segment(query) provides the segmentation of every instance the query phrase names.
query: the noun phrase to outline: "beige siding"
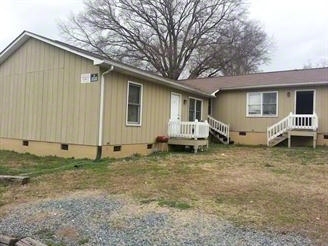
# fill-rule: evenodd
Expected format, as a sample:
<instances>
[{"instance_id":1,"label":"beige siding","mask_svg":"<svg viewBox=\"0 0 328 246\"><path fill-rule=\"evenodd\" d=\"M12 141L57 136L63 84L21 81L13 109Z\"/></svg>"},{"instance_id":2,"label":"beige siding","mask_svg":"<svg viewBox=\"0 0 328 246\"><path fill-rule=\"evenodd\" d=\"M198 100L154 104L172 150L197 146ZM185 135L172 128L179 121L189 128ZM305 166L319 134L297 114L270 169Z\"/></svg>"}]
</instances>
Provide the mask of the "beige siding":
<instances>
[{"instance_id":1,"label":"beige siding","mask_svg":"<svg viewBox=\"0 0 328 246\"><path fill-rule=\"evenodd\" d=\"M317 90L316 91L316 97L315 106L315 110L319 118L319 132L321 133L328 134L328 87L318 87L313 89Z\"/></svg>"},{"instance_id":2,"label":"beige siding","mask_svg":"<svg viewBox=\"0 0 328 246\"><path fill-rule=\"evenodd\" d=\"M158 135L167 135L167 127L170 116L171 91L182 95L182 100L181 104L182 110L182 121L188 121L188 98L192 95L157 84L130 77L125 75L114 72L106 76L105 89L105 100L104 131L103 145L115 145L149 143L153 143ZM142 126L126 126L127 89L128 81L136 82L143 84L142 120ZM207 115L207 110L208 104L207 99L203 99L203 119L206 119Z\"/></svg>"},{"instance_id":3,"label":"beige siding","mask_svg":"<svg viewBox=\"0 0 328 246\"><path fill-rule=\"evenodd\" d=\"M0 149L15 151L19 153L28 153L41 156L55 156L69 158L82 158L95 159L97 152L97 146L80 145L70 144L67 151L62 149L60 143L54 143L34 141L28 141L28 146L22 146L22 140L0 138Z\"/></svg>"},{"instance_id":4,"label":"beige siding","mask_svg":"<svg viewBox=\"0 0 328 246\"><path fill-rule=\"evenodd\" d=\"M22 139L51 142L57 142L92 145L96 145L98 136L99 87L100 83L84 84L80 84L80 77L81 73L98 73L99 69L93 65L91 61L34 39L30 39L3 63L0 67L0 136L5 138Z\"/></svg>"},{"instance_id":5,"label":"beige siding","mask_svg":"<svg viewBox=\"0 0 328 246\"><path fill-rule=\"evenodd\" d=\"M328 101L328 87L310 87L308 88L302 88L298 89L294 88L287 88L275 90L276 89L269 89L266 91L278 91L278 117L246 117L246 100L247 92L257 91L261 92L266 90L235 91L225 91L217 93L217 98L213 100L213 108L212 113L215 118L226 123L230 124L231 131L261 132L266 132L267 127L272 125L287 116L290 112L294 112L295 108L295 90L305 89L309 90L313 89L316 91L315 100L315 110L319 118L319 132L328 132L328 119L327 115Z\"/></svg>"}]
</instances>

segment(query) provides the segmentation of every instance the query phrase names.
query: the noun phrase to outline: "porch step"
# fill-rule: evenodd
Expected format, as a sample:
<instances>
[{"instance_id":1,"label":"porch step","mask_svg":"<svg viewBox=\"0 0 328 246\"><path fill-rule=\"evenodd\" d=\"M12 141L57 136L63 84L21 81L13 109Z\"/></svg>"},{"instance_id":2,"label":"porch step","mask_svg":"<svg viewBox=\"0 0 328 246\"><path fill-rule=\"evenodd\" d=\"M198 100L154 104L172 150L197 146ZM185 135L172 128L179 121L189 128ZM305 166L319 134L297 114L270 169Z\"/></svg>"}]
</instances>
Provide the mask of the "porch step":
<instances>
[{"instance_id":1,"label":"porch step","mask_svg":"<svg viewBox=\"0 0 328 246\"><path fill-rule=\"evenodd\" d=\"M277 145L287 139L288 139L288 136L285 134L282 135L277 137L270 141L269 146L272 147Z\"/></svg>"},{"instance_id":2,"label":"porch step","mask_svg":"<svg viewBox=\"0 0 328 246\"><path fill-rule=\"evenodd\" d=\"M229 136L229 142L227 141L227 137L223 136L223 135L218 133L212 129L210 129L210 134L217 140L221 143L224 144L234 144L234 140L233 142Z\"/></svg>"}]
</instances>

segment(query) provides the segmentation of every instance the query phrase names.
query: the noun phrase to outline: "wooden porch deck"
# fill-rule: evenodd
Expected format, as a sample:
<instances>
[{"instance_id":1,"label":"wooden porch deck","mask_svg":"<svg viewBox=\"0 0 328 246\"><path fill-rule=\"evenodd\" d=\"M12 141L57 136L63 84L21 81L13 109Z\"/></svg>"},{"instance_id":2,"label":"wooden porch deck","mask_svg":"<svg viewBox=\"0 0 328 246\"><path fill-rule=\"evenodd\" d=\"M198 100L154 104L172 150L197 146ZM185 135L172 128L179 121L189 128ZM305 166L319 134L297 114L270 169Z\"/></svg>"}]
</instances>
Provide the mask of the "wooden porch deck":
<instances>
[{"instance_id":1,"label":"wooden porch deck","mask_svg":"<svg viewBox=\"0 0 328 246\"><path fill-rule=\"evenodd\" d=\"M198 150L203 150L208 148L209 125L207 121L203 122L196 120L193 122L184 122L177 120L170 120L168 124L168 134L169 138L168 143L169 149L175 146L188 146L193 147L194 153L198 153Z\"/></svg>"},{"instance_id":2,"label":"wooden porch deck","mask_svg":"<svg viewBox=\"0 0 328 246\"><path fill-rule=\"evenodd\" d=\"M189 146L193 147L194 153L197 153L199 149L200 150L202 151L206 149L207 151L208 147L208 139L195 139L177 138L170 138L168 141L169 148L171 148L177 145L180 146Z\"/></svg>"}]
</instances>

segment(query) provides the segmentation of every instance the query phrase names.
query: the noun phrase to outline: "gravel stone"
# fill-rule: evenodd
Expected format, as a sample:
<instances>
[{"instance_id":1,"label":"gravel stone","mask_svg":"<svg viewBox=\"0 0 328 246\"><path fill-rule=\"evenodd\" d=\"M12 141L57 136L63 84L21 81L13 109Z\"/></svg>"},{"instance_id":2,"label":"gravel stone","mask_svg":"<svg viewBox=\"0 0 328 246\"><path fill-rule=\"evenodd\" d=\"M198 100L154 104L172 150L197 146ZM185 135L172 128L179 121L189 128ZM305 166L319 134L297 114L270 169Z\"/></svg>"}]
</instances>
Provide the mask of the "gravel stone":
<instances>
[{"instance_id":1,"label":"gravel stone","mask_svg":"<svg viewBox=\"0 0 328 246\"><path fill-rule=\"evenodd\" d=\"M61 199L37 202L21 205L13 209L5 216L0 219L0 233L17 237L24 237L28 236L47 244L54 245L66 245L70 246L81 245L200 245L229 245L247 246L268 245L272 246L313 245L311 240L301 235L289 234L280 234L236 227L227 221L222 221L213 216L195 211L182 211L174 209L162 208L155 205L139 205L128 199L115 196L90 195L86 196L74 196Z\"/></svg>"}]
</instances>

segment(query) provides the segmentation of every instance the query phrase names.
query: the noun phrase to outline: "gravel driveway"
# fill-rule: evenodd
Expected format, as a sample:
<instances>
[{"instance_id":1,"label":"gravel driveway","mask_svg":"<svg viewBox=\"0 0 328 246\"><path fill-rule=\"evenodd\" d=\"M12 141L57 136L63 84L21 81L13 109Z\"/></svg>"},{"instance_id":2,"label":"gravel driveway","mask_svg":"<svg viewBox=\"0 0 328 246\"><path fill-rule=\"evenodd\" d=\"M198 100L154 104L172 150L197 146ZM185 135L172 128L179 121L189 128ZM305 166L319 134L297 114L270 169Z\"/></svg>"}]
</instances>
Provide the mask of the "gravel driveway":
<instances>
[{"instance_id":1,"label":"gravel driveway","mask_svg":"<svg viewBox=\"0 0 328 246\"><path fill-rule=\"evenodd\" d=\"M86 194L76 194L60 199L41 201L25 204L12 209L5 216L0 219L0 233L15 236L29 236L49 245L239 245L313 245L310 240L299 235L280 235L270 232L264 232L238 228L226 221L219 220L213 216L201 213L191 209L183 211L171 208L159 207L155 204L141 205L125 197L119 196L111 196L90 192Z\"/></svg>"}]
</instances>

